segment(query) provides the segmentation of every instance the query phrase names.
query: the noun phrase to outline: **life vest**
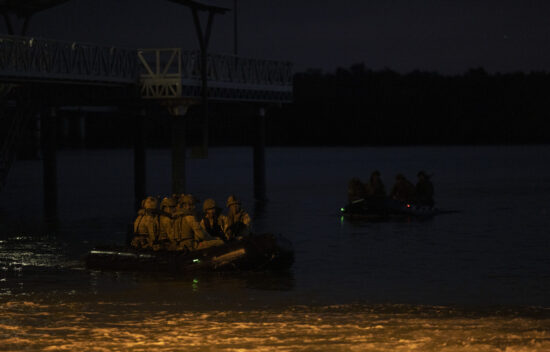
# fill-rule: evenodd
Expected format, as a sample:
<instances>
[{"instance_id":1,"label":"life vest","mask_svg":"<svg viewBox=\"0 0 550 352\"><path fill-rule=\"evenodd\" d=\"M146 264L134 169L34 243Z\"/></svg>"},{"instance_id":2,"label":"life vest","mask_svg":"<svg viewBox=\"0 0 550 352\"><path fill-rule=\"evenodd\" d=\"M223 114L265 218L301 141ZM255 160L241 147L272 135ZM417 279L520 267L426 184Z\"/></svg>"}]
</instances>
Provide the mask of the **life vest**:
<instances>
[{"instance_id":1,"label":"life vest","mask_svg":"<svg viewBox=\"0 0 550 352\"><path fill-rule=\"evenodd\" d=\"M250 230L250 218L248 214L242 209L237 213L227 215L226 232L226 237L234 237L238 236L247 235Z\"/></svg>"},{"instance_id":2,"label":"life vest","mask_svg":"<svg viewBox=\"0 0 550 352\"><path fill-rule=\"evenodd\" d=\"M194 232L192 227L187 221L186 217L192 216L194 217L196 213L192 212L182 211L175 216L174 227L174 233L175 231L174 237L176 242L194 240Z\"/></svg>"},{"instance_id":3,"label":"life vest","mask_svg":"<svg viewBox=\"0 0 550 352\"><path fill-rule=\"evenodd\" d=\"M223 240L225 237L222 227L219 224L217 216L214 220L214 223L211 225L209 220L205 216L202 220L202 222L206 231L210 236L219 238Z\"/></svg>"},{"instance_id":4,"label":"life vest","mask_svg":"<svg viewBox=\"0 0 550 352\"><path fill-rule=\"evenodd\" d=\"M163 241L173 238L174 224L171 214L162 211L159 217L159 231L158 240Z\"/></svg>"}]
</instances>

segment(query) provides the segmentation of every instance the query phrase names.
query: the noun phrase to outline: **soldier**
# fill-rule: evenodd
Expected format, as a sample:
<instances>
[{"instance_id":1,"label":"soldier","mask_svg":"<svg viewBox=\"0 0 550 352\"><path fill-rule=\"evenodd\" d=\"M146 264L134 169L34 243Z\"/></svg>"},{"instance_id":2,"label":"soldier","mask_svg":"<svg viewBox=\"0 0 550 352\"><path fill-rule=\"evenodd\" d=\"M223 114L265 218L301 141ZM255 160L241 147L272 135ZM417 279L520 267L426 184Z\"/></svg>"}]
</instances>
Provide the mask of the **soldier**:
<instances>
[{"instance_id":1,"label":"soldier","mask_svg":"<svg viewBox=\"0 0 550 352\"><path fill-rule=\"evenodd\" d=\"M213 246L223 244L223 241L213 239L200 225L198 220L197 222L195 207L196 199L191 195L184 195L178 204L178 211L176 214L177 217L174 224L174 240L171 241L170 249L173 249L174 245L176 250L191 250L207 248Z\"/></svg>"},{"instance_id":2,"label":"soldier","mask_svg":"<svg viewBox=\"0 0 550 352\"><path fill-rule=\"evenodd\" d=\"M348 183L348 202L350 203L355 201L362 200L366 197L365 186L358 178L354 177L353 176Z\"/></svg>"},{"instance_id":3,"label":"soldier","mask_svg":"<svg viewBox=\"0 0 550 352\"><path fill-rule=\"evenodd\" d=\"M405 178L403 174L400 173L396 175L396 180L391 192L390 196L394 199L404 202L411 202L414 198L415 188L413 184Z\"/></svg>"},{"instance_id":4,"label":"soldier","mask_svg":"<svg viewBox=\"0 0 550 352\"><path fill-rule=\"evenodd\" d=\"M135 235L131 242L131 246L138 248L152 248L157 238L159 229L159 222L157 210L158 202L157 198L149 196L142 203L144 209L141 216L139 211L138 216L134 223L134 233Z\"/></svg>"},{"instance_id":5,"label":"soldier","mask_svg":"<svg viewBox=\"0 0 550 352\"><path fill-rule=\"evenodd\" d=\"M159 217L159 229L158 242L153 249L165 249L169 247L171 237L174 238L174 222L173 217L177 203L173 197L165 197L161 202L160 206L161 210Z\"/></svg>"},{"instance_id":6,"label":"soldier","mask_svg":"<svg viewBox=\"0 0 550 352\"><path fill-rule=\"evenodd\" d=\"M368 184L366 185L366 189L368 197L373 198L382 199L386 196L386 192L385 187L382 181L380 176L380 172L376 170L371 175Z\"/></svg>"},{"instance_id":7,"label":"soldier","mask_svg":"<svg viewBox=\"0 0 550 352\"><path fill-rule=\"evenodd\" d=\"M224 231L225 235L228 240L239 239L243 236L249 235L251 231L251 219L248 213L245 212L241 207L241 202L233 195L228 197L226 204L228 211L225 221L224 227Z\"/></svg>"},{"instance_id":8,"label":"soldier","mask_svg":"<svg viewBox=\"0 0 550 352\"><path fill-rule=\"evenodd\" d=\"M183 193L179 194L174 194L173 196L177 201L178 204L183 202L184 198L186 195Z\"/></svg>"},{"instance_id":9,"label":"soldier","mask_svg":"<svg viewBox=\"0 0 550 352\"><path fill-rule=\"evenodd\" d=\"M133 227L133 233L137 235L138 227L142 219L145 214L145 200L147 199L143 199L141 202L141 206L139 210L138 211L138 215L134 222Z\"/></svg>"},{"instance_id":10,"label":"soldier","mask_svg":"<svg viewBox=\"0 0 550 352\"><path fill-rule=\"evenodd\" d=\"M434 207L434 201L433 197L434 193L434 188L429 176L425 172L421 171L417 174L418 180L415 190L416 192L416 200L418 204L423 206Z\"/></svg>"},{"instance_id":11,"label":"soldier","mask_svg":"<svg viewBox=\"0 0 550 352\"><path fill-rule=\"evenodd\" d=\"M216 206L216 202L212 199L209 198L204 201L203 208L203 217L200 223L201 227L207 232L214 238L218 238L224 241L225 235L223 229L224 220L225 216L221 214L221 209Z\"/></svg>"}]
</instances>

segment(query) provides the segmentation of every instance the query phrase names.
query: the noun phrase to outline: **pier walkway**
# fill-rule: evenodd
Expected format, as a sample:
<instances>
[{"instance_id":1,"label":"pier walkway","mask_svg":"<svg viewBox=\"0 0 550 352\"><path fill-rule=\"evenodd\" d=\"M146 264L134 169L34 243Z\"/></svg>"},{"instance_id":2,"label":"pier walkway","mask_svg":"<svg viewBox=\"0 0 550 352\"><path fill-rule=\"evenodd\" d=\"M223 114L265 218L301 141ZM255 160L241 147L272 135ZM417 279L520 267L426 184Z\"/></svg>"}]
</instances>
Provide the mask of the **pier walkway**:
<instances>
[{"instance_id":1,"label":"pier walkway","mask_svg":"<svg viewBox=\"0 0 550 352\"><path fill-rule=\"evenodd\" d=\"M106 94L115 99L118 92L124 92L122 98L128 100L128 92L136 92L131 98L135 105L157 103L168 108L181 107L183 112L191 105L205 103L207 97L208 101L240 102L255 103L262 107L260 115L263 120L263 105L289 103L292 99L292 65L288 62L247 58L231 55L208 53L206 63L206 83L201 79L201 51L189 51L179 48L129 49L74 42L6 35L0 35L0 130L0 192L3 187L24 129L33 116L40 112L49 111L55 116L54 109L74 103L69 98L57 97L55 102L48 101L46 92L52 87L70 87L64 91L82 91L93 90L95 94ZM89 95L80 93L79 104L90 105L99 104ZM29 85L39 90L40 102L33 101L33 97L25 93ZM101 100L101 105L106 105L105 100ZM205 95L202 88L207 86Z\"/></svg>"},{"instance_id":2,"label":"pier walkway","mask_svg":"<svg viewBox=\"0 0 550 352\"><path fill-rule=\"evenodd\" d=\"M0 84L29 82L46 83L112 85L139 85L142 99L197 99L201 97L200 51L187 51L180 48L156 49L131 49L101 46L90 44L4 35L0 35ZM232 55L216 54L209 54L207 62L208 100L272 102L284 103L292 100L292 65L288 62L246 58Z\"/></svg>"}]
</instances>

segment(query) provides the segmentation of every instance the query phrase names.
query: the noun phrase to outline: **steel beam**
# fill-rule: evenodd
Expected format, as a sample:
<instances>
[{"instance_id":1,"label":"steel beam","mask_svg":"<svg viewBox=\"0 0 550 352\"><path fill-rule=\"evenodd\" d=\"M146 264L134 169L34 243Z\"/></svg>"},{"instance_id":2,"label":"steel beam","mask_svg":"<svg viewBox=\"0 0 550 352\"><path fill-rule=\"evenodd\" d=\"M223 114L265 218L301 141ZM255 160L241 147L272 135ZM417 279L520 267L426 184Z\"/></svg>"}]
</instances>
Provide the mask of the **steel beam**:
<instances>
[{"instance_id":1,"label":"steel beam","mask_svg":"<svg viewBox=\"0 0 550 352\"><path fill-rule=\"evenodd\" d=\"M56 223L58 219L58 198L57 175L57 161L56 148L57 140L56 136L57 124L57 114L54 108L43 110L41 116L41 129L42 147L43 169L43 198L44 216L47 223Z\"/></svg>"},{"instance_id":2,"label":"steel beam","mask_svg":"<svg viewBox=\"0 0 550 352\"><path fill-rule=\"evenodd\" d=\"M146 196L146 135L145 131L146 117L146 111L142 110L135 116L134 133L134 184L135 206L136 210L140 208L141 202Z\"/></svg>"},{"instance_id":3,"label":"steel beam","mask_svg":"<svg viewBox=\"0 0 550 352\"><path fill-rule=\"evenodd\" d=\"M257 118L257 125L256 138L253 150L253 164L254 196L255 200L261 202L267 201L266 190L265 154L266 134L265 109L260 107Z\"/></svg>"},{"instance_id":4,"label":"steel beam","mask_svg":"<svg viewBox=\"0 0 550 352\"><path fill-rule=\"evenodd\" d=\"M169 109L172 121L172 194L180 194L185 193L186 189L186 127L187 121L185 117L188 107L186 106L180 106Z\"/></svg>"}]
</instances>

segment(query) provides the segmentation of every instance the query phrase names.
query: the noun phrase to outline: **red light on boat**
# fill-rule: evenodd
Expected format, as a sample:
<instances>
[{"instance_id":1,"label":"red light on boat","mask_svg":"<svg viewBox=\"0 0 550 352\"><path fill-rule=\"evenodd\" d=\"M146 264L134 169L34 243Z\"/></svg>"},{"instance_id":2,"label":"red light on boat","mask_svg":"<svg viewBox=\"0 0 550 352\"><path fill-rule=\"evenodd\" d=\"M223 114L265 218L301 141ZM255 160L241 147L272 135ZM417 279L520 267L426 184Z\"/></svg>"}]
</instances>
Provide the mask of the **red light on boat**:
<instances>
[{"instance_id":1,"label":"red light on boat","mask_svg":"<svg viewBox=\"0 0 550 352\"><path fill-rule=\"evenodd\" d=\"M410 204L406 204L406 207L409 208L412 206Z\"/></svg>"}]
</instances>

